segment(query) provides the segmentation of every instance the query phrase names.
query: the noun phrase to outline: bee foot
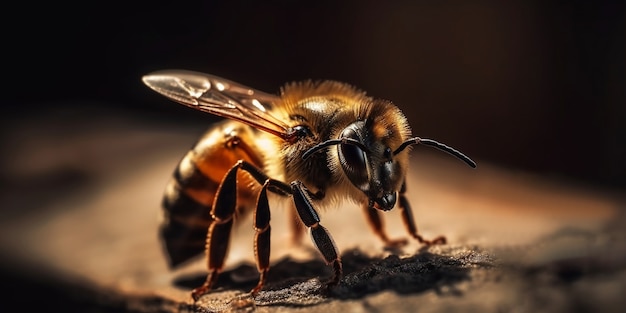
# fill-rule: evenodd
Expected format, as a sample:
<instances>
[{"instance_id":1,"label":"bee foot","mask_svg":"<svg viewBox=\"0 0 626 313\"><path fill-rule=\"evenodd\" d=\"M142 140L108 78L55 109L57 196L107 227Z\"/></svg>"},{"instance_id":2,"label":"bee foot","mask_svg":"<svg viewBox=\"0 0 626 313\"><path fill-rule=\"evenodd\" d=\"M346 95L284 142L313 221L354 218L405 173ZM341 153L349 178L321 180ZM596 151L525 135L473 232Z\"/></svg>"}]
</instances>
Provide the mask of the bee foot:
<instances>
[{"instance_id":1,"label":"bee foot","mask_svg":"<svg viewBox=\"0 0 626 313\"><path fill-rule=\"evenodd\" d=\"M208 286L203 285L203 286L196 288L192 291L191 295L194 301L198 301L201 296L208 293L210 289L209 290Z\"/></svg>"},{"instance_id":2,"label":"bee foot","mask_svg":"<svg viewBox=\"0 0 626 313\"><path fill-rule=\"evenodd\" d=\"M422 237L418 235L416 238L419 242L427 246L436 245L443 245L447 243L447 241L445 237L443 236L439 236L431 240L426 240L422 238Z\"/></svg>"},{"instance_id":3,"label":"bee foot","mask_svg":"<svg viewBox=\"0 0 626 313\"><path fill-rule=\"evenodd\" d=\"M397 238L399 239L390 240L386 240L385 243L385 249L396 249L404 246L408 244L408 240L405 238Z\"/></svg>"}]
</instances>

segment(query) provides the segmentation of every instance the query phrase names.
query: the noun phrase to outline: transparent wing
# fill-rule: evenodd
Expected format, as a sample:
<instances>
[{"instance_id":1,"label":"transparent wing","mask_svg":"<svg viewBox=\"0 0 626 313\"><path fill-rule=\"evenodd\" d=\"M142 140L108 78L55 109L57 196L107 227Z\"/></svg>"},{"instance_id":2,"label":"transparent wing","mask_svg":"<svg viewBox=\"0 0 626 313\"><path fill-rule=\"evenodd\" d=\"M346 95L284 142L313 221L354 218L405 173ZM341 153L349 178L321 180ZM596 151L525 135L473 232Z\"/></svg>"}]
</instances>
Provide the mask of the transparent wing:
<instances>
[{"instance_id":1,"label":"transparent wing","mask_svg":"<svg viewBox=\"0 0 626 313\"><path fill-rule=\"evenodd\" d=\"M283 138L288 138L287 132L288 126L270 114L271 107L279 103L280 97L268 94L220 77L203 73L183 70L162 70L145 75L142 79L145 84L155 91L175 101L192 108L223 117L240 121L259 129Z\"/></svg>"}]
</instances>

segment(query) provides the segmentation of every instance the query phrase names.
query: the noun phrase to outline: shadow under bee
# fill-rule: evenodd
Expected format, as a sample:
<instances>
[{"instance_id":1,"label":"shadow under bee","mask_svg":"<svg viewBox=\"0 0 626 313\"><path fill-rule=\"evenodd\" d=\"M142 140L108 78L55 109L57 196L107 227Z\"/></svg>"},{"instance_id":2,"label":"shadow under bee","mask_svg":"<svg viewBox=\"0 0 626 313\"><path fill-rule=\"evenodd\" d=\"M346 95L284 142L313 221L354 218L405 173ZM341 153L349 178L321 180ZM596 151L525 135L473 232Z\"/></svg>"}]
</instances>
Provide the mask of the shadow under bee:
<instances>
[{"instance_id":1,"label":"shadow under bee","mask_svg":"<svg viewBox=\"0 0 626 313\"><path fill-rule=\"evenodd\" d=\"M441 287L450 286L469 279L469 268L464 259L422 251L410 257L402 258L392 255L385 258L371 257L356 249L346 251L342 256L345 275L337 286L328 290L324 282L332 276L332 272L322 260L314 260L301 262L286 258L275 263L270 269L266 286L256 298L257 303L303 305L298 301L291 301L283 295L298 293L313 297L345 299L358 299L374 293L390 290L400 294L420 293L430 290L439 291ZM215 291L236 290L246 292L256 285L258 278L256 267L249 262L222 273L216 285L220 287ZM206 274L197 274L192 276L179 277L174 282L175 286L191 289L204 281Z\"/></svg>"}]
</instances>

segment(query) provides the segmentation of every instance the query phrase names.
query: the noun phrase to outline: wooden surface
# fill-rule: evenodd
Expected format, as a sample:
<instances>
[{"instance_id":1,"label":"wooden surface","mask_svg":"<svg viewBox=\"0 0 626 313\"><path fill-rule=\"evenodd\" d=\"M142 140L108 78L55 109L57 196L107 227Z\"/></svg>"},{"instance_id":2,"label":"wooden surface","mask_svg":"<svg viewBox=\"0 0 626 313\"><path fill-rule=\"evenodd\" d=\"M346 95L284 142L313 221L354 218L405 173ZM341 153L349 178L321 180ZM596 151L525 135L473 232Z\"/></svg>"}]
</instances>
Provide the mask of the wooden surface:
<instances>
[{"instance_id":1,"label":"wooden surface","mask_svg":"<svg viewBox=\"0 0 626 313\"><path fill-rule=\"evenodd\" d=\"M11 151L3 161L3 184L0 229L0 267L5 287L14 289L5 295L12 311L23 311L34 307L41 311L215 311L278 312L295 310L303 312L379 312L415 310L422 312L486 311L545 312L593 311L616 312L626 303L625 201L622 194L573 185L552 179L498 168L480 160L476 171L445 155L422 148L414 149L408 187L418 227L424 236L446 235L449 245L424 249L413 242L399 251L385 251L377 238L370 232L361 211L349 202L330 212L321 212L322 223L329 229L343 255L347 275L338 288L327 295L320 284L330 273L306 236L300 246L290 245L284 205L272 208L272 266L268 288L254 299L245 293L256 280L253 262L251 220L236 228L225 274L220 278L219 290L202 298L195 306L189 295L190 289L202 282L205 271L202 257L177 271L168 270L156 232L162 191L177 162L202 132L201 128L138 122L131 119L102 117L93 122L58 120L51 124L44 117L7 126L2 151ZM396 210L385 214L388 231L394 237L406 236Z\"/></svg>"}]
</instances>

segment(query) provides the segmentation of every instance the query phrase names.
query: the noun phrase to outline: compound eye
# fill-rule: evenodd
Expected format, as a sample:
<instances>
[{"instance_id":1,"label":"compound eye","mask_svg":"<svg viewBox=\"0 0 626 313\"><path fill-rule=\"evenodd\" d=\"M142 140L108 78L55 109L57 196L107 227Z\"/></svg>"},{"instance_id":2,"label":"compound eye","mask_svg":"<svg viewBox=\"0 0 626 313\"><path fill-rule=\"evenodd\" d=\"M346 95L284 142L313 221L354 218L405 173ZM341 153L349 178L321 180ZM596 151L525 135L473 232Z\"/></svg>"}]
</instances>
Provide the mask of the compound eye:
<instances>
[{"instance_id":1,"label":"compound eye","mask_svg":"<svg viewBox=\"0 0 626 313\"><path fill-rule=\"evenodd\" d=\"M366 158L365 152L357 145L349 143L343 143L339 145L341 164L344 170L350 179L355 185L360 186L367 183L368 179L367 171ZM347 128L342 132L341 137L352 139L360 143L361 141L356 132L351 128Z\"/></svg>"}]
</instances>

